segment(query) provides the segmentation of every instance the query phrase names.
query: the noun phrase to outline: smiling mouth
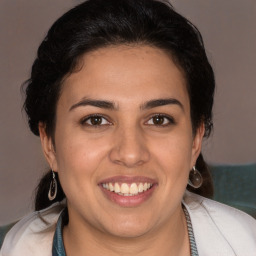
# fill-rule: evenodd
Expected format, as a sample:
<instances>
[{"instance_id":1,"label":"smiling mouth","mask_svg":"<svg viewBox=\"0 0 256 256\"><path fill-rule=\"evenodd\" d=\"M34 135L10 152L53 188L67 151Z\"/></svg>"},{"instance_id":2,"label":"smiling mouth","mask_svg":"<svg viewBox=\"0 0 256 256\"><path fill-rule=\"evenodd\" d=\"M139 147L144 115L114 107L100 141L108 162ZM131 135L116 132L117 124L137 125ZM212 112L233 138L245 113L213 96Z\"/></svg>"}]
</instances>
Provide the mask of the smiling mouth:
<instances>
[{"instance_id":1,"label":"smiling mouth","mask_svg":"<svg viewBox=\"0 0 256 256\"><path fill-rule=\"evenodd\" d=\"M126 183L120 183L116 182L114 183L110 182L108 183L102 183L101 186L105 189L116 194L123 196L135 196L143 193L147 191L152 188L153 185L154 184L145 182L146 183L139 182L141 183L130 183L132 184Z\"/></svg>"},{"instance_id":2,"label":"smiling mouth","mask_svg":"<svg viewBox=\"0 0 256 256\"><path fill-rule=\"evenodd\" d=\"M114 176L106 179L102 180L98 184L102 191L104 196L112 202L122 207L136 207L142 205L151 198L154 192L158 185L157 180L148 177L140 176Z\"/></svg>"}]
</instances>

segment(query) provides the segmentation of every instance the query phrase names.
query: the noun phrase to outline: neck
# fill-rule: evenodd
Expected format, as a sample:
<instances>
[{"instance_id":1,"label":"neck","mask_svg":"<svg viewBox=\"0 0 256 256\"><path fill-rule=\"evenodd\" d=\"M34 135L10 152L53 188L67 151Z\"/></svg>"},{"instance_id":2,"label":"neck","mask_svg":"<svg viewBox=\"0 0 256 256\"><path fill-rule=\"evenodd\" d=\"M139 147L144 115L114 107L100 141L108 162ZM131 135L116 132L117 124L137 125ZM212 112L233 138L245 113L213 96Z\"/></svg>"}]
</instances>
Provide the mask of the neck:
<instances>
[{"instance_id":1,"label":"neck","mask_svg":"<svg viewBox=\"0 0 256 256\"><path fill-rule=\"evenodd\" d=\"M168 256L173 255L177 256L190 255L190 250L189 241L185 216L181 206L180 208L170 221L161 225L156 229L150 231L145 234L138 237L127 238L114 236L95 229L87 223L83 226L78 226L70 221L68 225L64 227L63 236L66 253L67 256L74 256L87 255L85 256L103 255L120 256L118 255L129 256L133 255L140 256L151 256L155 255Z\"/></svg>"}]
</instances>

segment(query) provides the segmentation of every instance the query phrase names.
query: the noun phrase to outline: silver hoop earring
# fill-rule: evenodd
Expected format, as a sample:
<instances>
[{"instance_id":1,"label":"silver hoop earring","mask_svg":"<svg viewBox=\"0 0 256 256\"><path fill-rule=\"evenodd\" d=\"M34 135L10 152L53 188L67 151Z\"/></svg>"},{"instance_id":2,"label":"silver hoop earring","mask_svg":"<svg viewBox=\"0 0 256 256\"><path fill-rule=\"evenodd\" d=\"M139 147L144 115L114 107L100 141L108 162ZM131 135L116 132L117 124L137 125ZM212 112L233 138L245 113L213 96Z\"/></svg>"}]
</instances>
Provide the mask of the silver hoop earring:
<instances>
[{"instance_id":1,"label":"silver hoop earring","mask_svg":"<svg viewBox=\"0 0 256 256\"><path fill-rule=\"evenodd\" d=\"M203 183L203 178L201 174L196 168L194 165L191 171L190 170L188 184L192 187L196 189L198 189Z\"/></svg>"},{"instance_id":2,"label":"silver hoop earring","mask_svg":"<svg viewBox=\"0 0 256 256\"><path fill-rule=\"evenodd\" d=\"M52 181L51 181L49 190L48 195L49 200L51 201L55 199L57 194L57 182L56 180L54 171L52 171Z\"/></svg>"}]
</instances>

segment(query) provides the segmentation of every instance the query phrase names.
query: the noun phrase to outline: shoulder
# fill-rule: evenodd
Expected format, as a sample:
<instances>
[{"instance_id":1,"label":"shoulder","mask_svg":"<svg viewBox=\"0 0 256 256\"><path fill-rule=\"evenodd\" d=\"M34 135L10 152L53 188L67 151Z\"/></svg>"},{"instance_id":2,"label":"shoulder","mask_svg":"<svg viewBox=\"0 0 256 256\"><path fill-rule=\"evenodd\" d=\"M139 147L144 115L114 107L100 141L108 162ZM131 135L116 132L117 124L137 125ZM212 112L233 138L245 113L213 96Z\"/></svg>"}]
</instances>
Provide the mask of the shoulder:
<instances>
[{"instance_id":1,"label":"shoulder","mask_svg":"<svg viewBox=\"0 0 256 256\"><path fill-rule=\"evenodd\" d=\"M0 256L10 256L25 255L29 256L36 255L40 256L41 254L45 256L47 255L51 256L51 249L52 243L57 221L59 216L65 205L61 203L56 203L51 206L41 211L34 212L25 217L12 227L12 228L7 234L4 241L0 252Z\"/></svg>"},{"instance_id":2,"label":"shoulder","mask_svg":"<svg viewBox=\"0 0 256 256\"><path fill-rule=\"evenodd\" d=\"M243 223L243 227L247 227L246 223L250 225L250 227L255 227L256 223L255 219L244 212L241 211L237 209L224 204L218 202L201 196L190 192L186 191L184 198L184 202L189 208L193 214L198 214L202 213L207 214L206 216L213 218L218 221L218 217L222 217L221 218L220 220L222 224L224 218L228 219L230 223L231 222L238 222ZM254 233L256 230L254 229L253 229Z\"/></svg>"},{"instance_id":3,"label":"shoulder","mask_svg":"<svg viewBox=\"0 0 256 256\"><path fill-rule=\"evenodd\" d=\"M203 197L186 191L184 198L184 204L188 210L190 215L196 239L198 242L198 247L203 250L207 247L212 249L215 253L215 255L236 255L251 256L256 254L256 220L242 211L236 209L212 200ZM203 256L206 251L203 251Z\"/></svg>"}]
</instances>

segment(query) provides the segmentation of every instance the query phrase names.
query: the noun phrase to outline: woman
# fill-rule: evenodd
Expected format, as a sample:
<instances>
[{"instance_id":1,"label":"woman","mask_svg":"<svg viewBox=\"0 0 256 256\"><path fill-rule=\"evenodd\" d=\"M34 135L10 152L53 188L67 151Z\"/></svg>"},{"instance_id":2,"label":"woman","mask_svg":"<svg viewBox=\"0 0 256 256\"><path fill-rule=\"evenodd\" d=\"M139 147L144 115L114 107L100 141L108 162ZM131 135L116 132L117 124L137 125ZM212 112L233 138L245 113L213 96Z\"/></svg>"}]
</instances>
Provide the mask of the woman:
<instances>
[{"instance_id":1,"label":"woman","mask_svg":"<svg viewBox=\"0 0 256 256\"><path fill-rule=\"evenodd\" d=\"M256 254L256 223L254 219L239 211L210 200L213 191L209 172L201 154L202 139L210 134L212 126L212 108L215 83L212 69L207 59L200 33L190 22L174 11L168 3L152 0L89 0L66 13L53 25L39 48L37 58L33 64L31 77L27 83L25 107L32 132L40 137L44 153L51 169L40 182L35 203L36 212L21 220L7 235L0 255L133 255L236 255L251 256Z\"/></svg>"}]
</instances>

